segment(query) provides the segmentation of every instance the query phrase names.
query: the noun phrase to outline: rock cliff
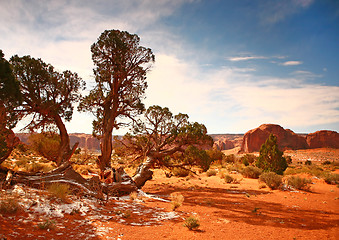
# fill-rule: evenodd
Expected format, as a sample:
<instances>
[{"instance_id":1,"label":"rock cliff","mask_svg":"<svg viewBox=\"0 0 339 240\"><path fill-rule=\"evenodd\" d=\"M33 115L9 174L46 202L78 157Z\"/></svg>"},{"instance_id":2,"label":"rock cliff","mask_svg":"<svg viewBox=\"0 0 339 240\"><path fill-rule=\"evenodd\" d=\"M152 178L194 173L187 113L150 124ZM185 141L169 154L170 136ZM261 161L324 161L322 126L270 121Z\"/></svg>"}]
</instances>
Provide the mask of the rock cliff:
<instances>
[{"instance_id":1,"label":"rock cliff","mask_svg":"<svg viewBox=\"0 0 339 240\"><path fill-rule=\"evenodd\" d=\"M312 133L308 134L306 137L306 141L310 149L311 148L322 148L326 147L333 148L339 148L339 133L333 131L321 130L323 131L319 131Z\"/></svg>"},{"instance_id":2,"label":"rock cliff","mask_svg":"<svg viewBox=\"0 0 339 240\"><path fill-rule=\"evenodd\" d=\"M301 149L308 148L308 146L305 138L296 134L292 131L288 129L284 129L284 128L278 125L272 124L264 124L256 128L249 131L244 135L243 140L241 146L241 152L252 152L259 151L261 146L272 132L277 137L277 141L278 145L281 150L292 149Z\"/></svg>"}]
</instances>

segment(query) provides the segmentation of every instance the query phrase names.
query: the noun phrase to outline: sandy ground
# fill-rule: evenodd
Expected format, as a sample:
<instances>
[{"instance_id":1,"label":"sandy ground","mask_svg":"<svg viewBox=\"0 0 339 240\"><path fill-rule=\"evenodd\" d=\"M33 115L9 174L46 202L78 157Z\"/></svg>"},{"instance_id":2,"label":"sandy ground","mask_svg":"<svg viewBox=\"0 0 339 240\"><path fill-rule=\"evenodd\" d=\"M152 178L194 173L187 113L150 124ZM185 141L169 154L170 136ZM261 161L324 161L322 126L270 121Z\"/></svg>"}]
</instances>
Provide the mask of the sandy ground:
<instances>
[{"instance_id":1,"label":"sandy ground","mask_svg":"<svg viewBox=\"0 0 339 240\"><path fill-rule=\"evenodd\" d=\"M292 191L272 190L265 188L255 179L242 178L238 173L232 176L242 179L239 184L228 184L217 175L209 177L204 172L193 177L183 178L172 177L167 179L161 170L156 170L154 180L148 181L142 190L149 195L141 193L137 200L132 201L128 197L100 202L93 200L88 200L88 210L84 204L82 211L70 214L65 212L60 216L48 215L33 211L34 205L28 210L13 214L6 214L0 215L0 234L8 239L136 239L262 239L339 239L339 188L335 185L328 185L323 180L310 176L312 183L310 191ZM185 199L183 204L175 212L171 212L170 194L174 192L181 193ZM198 230L191 231L184 227L184 219L191 215L198 217L201 225ZM54 228L49 230L38 228L38 224L47 220L53 221ZM51 211L56 210L52 200L49 206ZM78 203L76 198L70 198L69 203ZM25 195L30 194L28 189L24 189Z\"/></svg>"}]
</instances>

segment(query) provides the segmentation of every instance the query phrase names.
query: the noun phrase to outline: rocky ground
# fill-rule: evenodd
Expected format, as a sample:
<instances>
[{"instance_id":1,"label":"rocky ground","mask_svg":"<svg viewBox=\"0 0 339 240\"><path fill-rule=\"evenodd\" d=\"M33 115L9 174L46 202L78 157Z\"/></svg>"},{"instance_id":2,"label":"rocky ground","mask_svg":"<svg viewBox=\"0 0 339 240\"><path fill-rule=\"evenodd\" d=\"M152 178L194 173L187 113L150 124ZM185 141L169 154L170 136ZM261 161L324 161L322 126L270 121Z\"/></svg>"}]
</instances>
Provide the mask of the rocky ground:
<instances>
[{"instance_id":1,"label":"rocky ground","mask_svg":"<svg viewBox=\"0 0 339 240\"><path fill-rule=\"evenodd\" d=\"M183 178L173 177L167 178L162 170L156 169L154 179L147 182L143 189L136 195L119 198L111 198L106 201L101 201L72 195L63 201L50 197L47 191L30 189L24 186L16 186L13 190L1 191L1 197L13 196L20 202L21 210L13 214L0 214L0 235L5 239L177 239L339 239L339 188L335 185L326 184L322 179L308 175L302 175L312 180L310 191L280 190L271 190L255 179L248 179L235 172L230 175L239 180L239 184L227 184L220 174L225 170L218 166L213 166L218 172L216 176L208 176L204 173ZM289 152L294 162L312 159L315 163L317 159L339 160L339 154L337 150L320 149L316 151L295 151ZM193 231L184 226L185 219L191 215L199 219L200 227ZM184 196L184 203L172 212L171 193L178 193Z\"/></svg>"}]
</instances>

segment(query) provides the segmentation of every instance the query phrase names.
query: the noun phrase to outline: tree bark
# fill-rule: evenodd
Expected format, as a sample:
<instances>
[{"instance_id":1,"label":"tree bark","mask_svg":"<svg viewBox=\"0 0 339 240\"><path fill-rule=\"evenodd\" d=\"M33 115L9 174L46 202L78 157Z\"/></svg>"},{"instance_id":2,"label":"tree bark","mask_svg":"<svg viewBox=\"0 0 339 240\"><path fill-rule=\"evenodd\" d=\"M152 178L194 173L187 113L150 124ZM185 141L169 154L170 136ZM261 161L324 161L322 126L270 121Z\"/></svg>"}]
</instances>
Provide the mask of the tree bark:
<instances>
[{"instance_id":1,"label":"tree bark","mask_svg":"<svg viewBox=\"0 0 339 240\"><path fill-rule=\"evenodd\" d=\"M18 145L20 141L18 137L16 137L13 131L9 129L4 128L0 129L0 133L4 135L1 137L5 138L4 143L6 146L6 151L3 153L1 153L0 160L0 164L9 157L14 148L14 147Z\"/></svg>"},{"instance_id":2,"label":"tree bark","mask_svg":"<svg viewBox=\"0 0 339 240\"><path fill-rule=\"evenodd\" d=\"M111 169L111 163L112 145L112 131L108 131L110 132L104 132L103 136L101 140L100 146L101 150L101 154L98 158L98 166L101 172L104 172L106 168L107 169Z\"/></svg>"},{"instance_id":3,"label":"tree bark","mask_svg":"<svg viewBox=\"0 0 339 240\"><path fill-rule=\"evenodd\" d=\"M55 115L54 118L56 124L59 130L60 138L60 144L58 156L57 161L57 166L59 166L70 159L77 147L79 143L75 143L71 150L70 145L70 141L68 133L64 123L59 115Z\"/></svg>"},{"instance_id":4,"label":"tree bark","mask_svg":"<svg viewBox=\"0 0 339 240\"><path fill-rule=\"evenodd\" d=\"M90 179L85 179L73 169L69 162L65 162L56 169L47 173L35 173L35 174L23 172L14 172L5 168L0 168L0 186L7 187L4 185L13 185L20 183L39 189L43 189L54 183L64 183L70 185L72 191L91 196L104 200L104 196L103 193L109 196L119 196L128 194L138 189L132 179L125 173L123 169L119 169L117 172L120 177L120 181L107 184L100 181L99 177L95 176Z\"/></svg>"},{"instance_id":5,"label":"tree bark","mask_svg":"<svg viewBox=\"0 0 339 240\"><path fill-rule=\"evenodd\" d=\"M138 189L142 188L148 180L151 180L153 176L153 172L149 169L152 168L155 161L153 157L148 156L146 160L147 161L145 161L139 165L133 177L132 178L135 183Z\"/></svg>"}]
</instances>

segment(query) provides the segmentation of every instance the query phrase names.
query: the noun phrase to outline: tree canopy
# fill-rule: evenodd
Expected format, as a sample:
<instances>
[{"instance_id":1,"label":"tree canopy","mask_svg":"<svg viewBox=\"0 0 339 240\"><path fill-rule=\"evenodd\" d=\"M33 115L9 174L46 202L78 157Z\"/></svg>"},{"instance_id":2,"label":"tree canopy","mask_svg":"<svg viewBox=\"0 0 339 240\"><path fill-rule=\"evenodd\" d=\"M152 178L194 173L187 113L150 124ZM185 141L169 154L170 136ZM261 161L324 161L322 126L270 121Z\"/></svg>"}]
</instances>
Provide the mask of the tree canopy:
<instances>
[{"instance_id":1,"label":"tree canopy","mask_svg":"<svg viewBox=\"0 0 339 240\"><path fill-rule=\"evenodd\" d=\"M135 34L131 34L125 31L113 30L106 30L100 36L97 41L91 46L92 58L95 66L94 71L96 86L90 91L89 95L83 98L79 106L80 110L92 112L96 118L93 122L93 134L101 139L101 155L98 160L98 164L101 170L111 167L112 139L112 131L126 124L122 119L132 119L144 110L144 106L142 102L147 85L146 80L146 74L150 68L155 59L151 49L139 46L140 38Z\"/></svg>"},{"instance_id":2,"label":"tree canopy","mask_svg":"<svg viewBox=\"0 0 339 240\"><path fill-rule=\"evenodd\" d=\"M278 149L277 141L277 137L275 135L271 134L270 134L268 138L262 146L261 146L260 150L260 154L256 162L256 166L262 169L267 172L274 172L281 175L285 170L288 166L286 160L283 156L283 152Z\"/></svg>"},{"instance_id":3,"label":"tree canopy","mask_svg":"<svg viewBox=\"0 0 339 240\"><path fill-rule=\"evenodd\" d=\"M80 100L80 90L84 89L85 83L77 74L68 70L61 73L55 70L51 64L47 64L40 59L36 59L29 56L18 57L16 54L9 60L13 67L13 71L19 83L23 102L16 111L19 117L31 116L32 120L26 127L31 130L44 129L52 125L58 128L61 140L59 151L59 155L57 159L57 164L61 164L67 157L66 155L70 153L69 138L63 119L69 122L72 118L73 110L73 104Z\"/></svg>"},{"instance_id":4,"label":"tree canopy","mask_svg":"<svg viewBox=\"0 0 339 240\"><path fill-rule=\"evenodd\" d=\"M132 154L142 161L142 162L133 179L139 187L143 185L146 180L150 179L152 175L149 169L156 164L170 168L197 165L201 167L205 170L209 169L208 155L203 153L197 146L205 145L211 147L213 143L212 138L207 135L207 130L205 126L196 122L192 123L188 121L188 115L180 113L174 116L167 107L152 106L147 109L142 120L135 122L132 129L132 133L126 134L122 140L121 143L126 154ZM179 152L185 154L176 161L169 161L168 158Z\"/></svg>"},{"instance_id":5,"label":"tree canopy","mask_svg":"<svg viewBox=\"0 0 339 240\"><path fill-rule=\"evenodd\" d=\"M12 151L13 147L17 144L18 140L11 129L15 126L18 120L18 116L15 114L14 110L21 102L21 95L18 82L15 78L9 63L4 57L2 50L0 50L0 163L4 161L8 157Z\"/></svg>"}]
</instances>

